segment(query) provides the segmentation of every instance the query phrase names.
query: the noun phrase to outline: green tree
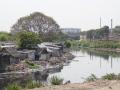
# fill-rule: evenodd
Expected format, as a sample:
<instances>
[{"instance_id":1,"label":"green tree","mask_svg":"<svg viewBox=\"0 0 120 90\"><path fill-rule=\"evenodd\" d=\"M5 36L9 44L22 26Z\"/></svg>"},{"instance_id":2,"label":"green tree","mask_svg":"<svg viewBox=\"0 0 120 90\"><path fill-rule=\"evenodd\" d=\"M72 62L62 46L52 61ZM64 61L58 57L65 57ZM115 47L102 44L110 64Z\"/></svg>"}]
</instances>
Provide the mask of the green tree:
<instances>
[{"instance_id":1,"label":"green tree","mask_svg":"<svg viewBox=\"0 0 120 90\"><path fill-rule=\"evenodd\" d=\"M91 30L90 30L86 32L87 39L93 40L94 38L94 40L97 39L101 39L106 38L107 41L109 37L108 38L109 34L109 27L107 26L105 26L99 29Z\"/></svg>"},{"instance_id":2,"label":"green tree","mask_svg":"<svg viewBox=\"0 0 120 90\"><path fill-rule=\"evenodd\" d=\"M35 48L36 45L41 42L41 39L40 39L38 34L31 32L24 32L26 31L18 33L17 37L17 41L19 48L26 49L30 49Z\"/></svg>"},{"instance_id":3,"label":"green tree","mask_svg":"<svg viewBox=\"0 0 120 90\"><path fill-rule=\"evenodd\" d=\"M11 34L6 32L0 32L0 41L11 41L13 39Z\"/></svg>"}]
</instances>

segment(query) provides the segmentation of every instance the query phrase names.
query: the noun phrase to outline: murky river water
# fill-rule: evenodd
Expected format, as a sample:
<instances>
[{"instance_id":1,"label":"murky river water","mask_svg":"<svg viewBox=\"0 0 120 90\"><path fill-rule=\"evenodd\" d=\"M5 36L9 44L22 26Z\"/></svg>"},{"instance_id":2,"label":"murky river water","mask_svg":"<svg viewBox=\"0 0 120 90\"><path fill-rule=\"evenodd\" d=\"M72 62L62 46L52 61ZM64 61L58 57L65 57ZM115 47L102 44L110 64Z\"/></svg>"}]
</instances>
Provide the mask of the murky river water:
<instances>
[{"instance_id":1,"label":"murky river water","mask_svg":"<svg viewBox=\"0 0 120 90\"><path fill-rule=\"evenodd\" d=\"M64 66L62 70L60 70L62 71L58 73L50 74L49 78L50 77L54 75L56 75L62 78L66 81L70 80L73 83L79 83L84 81L86 77L91 76L89 75L94 74L98 77L100 77L108 73L113 73L117 74L120 73L120 53L106 52L99 51L89 50L80 50L76 51L74 50L70 52L74 55L75 55L75 57L72 61L68 66Z\"/></svg>"}]
</instances>

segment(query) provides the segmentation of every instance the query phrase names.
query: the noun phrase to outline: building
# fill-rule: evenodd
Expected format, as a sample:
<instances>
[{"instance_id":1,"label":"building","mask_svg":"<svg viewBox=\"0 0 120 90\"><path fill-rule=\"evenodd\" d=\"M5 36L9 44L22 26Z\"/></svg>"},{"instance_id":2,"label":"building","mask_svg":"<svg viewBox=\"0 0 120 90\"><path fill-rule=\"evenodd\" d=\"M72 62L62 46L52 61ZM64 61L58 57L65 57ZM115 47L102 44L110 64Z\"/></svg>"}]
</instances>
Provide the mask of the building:
<instances>
[{"instance_id":1,"label":"building","mask_svg":"<svg viewBox=\"0 0 120 90\"><path fill-rule=\"evenodd\" d=\"M7 41L5 42L0 42L0 47L3 48L16 47L16 44L14 42L8 41L10 42Z\"/></svg>"},{"instance_id":2,"label":"building","mask_svg":"<svg viewBox=\"0 0 120 90\"><path fill-rule=\"evenodd\" d=\"M0 71L4 71L8 65L14 64L18 64L19 63L21 59L20 60L21 56L16 50L17 49L11 48L1 48L0 51Z\"/></svg>"},{"instance_id":3,"label":"building","mask_svg":"<svg viewBox=\"0 0 120 90\"><path fill-rule=\"evenodd\" d=\"M46 48L42 48L41 51L40 55L39 60L46 60L50 59L51 53L47 51L47 49Z\"/></svg>"},{"instance_id":4,"label":"building","mask_svg":"<svg viewBox=\"0 0 120 90\"><path fill-rule=\"evenodd\" d=\"M64 34L68 36L69 39L75 39L79 40L80 39L80 35L81 29L79 28L61 28L61 30Z\"/></svg>"},{"instance_id":5,"label":"building","mask_svg":"<svg viewBox=\"0 0 120 90\"><path fill-rule=\"evenodd\" d=\"M24 60L25 59L31 60L35 60L35 50L20 50L22 51L17 51L24 57L20 57Z\"/></svg>"},{"instance_id":6,"label":"building","mask_svg":"<svg viewBox=\"0 0 120 90\"><path fill-rule=\"evenodd\" d=\"M36 53L36 58L38 59L39 57L39 60L46 60L50 58L51 57L58 57L62 56L63 51L63 47L62 44L55 43L45 42L44 43L38 44L38 48L39 48Z\"/></svg>"}]
</instances>

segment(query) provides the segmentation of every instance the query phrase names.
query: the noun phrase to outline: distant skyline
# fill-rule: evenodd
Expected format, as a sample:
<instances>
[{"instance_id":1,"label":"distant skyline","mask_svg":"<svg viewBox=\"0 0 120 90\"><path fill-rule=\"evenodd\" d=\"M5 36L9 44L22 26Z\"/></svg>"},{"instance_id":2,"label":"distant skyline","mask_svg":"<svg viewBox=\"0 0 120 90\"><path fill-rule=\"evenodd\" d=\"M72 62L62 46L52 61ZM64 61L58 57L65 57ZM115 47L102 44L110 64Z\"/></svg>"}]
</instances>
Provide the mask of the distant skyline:
<instances>
[{"instance_id":1,"label":"distant skyline","mask_svg":"<svg viewBox=\"0 0 120 90\"><path fill-rule=\"evenodd\" d=\"M81 31L86 30L98 28L100 27L100 16L101 18L102 26L106 25L110 26L111 25L110 20L113 19L113 27L117 25L120 25L120 0L0 0L0 31L9 31L11 26L16 23L19 18L30 14L34 12L41 12L48 16L52 17L60 26L62 28L80 28L83 30Z\"/></svg>"}]
</instances>

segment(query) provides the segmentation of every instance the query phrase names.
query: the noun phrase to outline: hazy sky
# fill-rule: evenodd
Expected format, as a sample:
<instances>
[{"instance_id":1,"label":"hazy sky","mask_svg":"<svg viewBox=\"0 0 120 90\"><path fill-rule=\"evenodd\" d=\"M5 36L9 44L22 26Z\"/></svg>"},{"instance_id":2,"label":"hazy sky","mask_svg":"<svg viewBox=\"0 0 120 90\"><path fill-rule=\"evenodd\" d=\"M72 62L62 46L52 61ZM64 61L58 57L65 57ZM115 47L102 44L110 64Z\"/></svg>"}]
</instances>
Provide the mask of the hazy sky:
<instances>
[{"instance_id":1,"label":"hazy sky","mask_svg":"<svg viewBox=\"0 0 120 90\"><path fill-rule=\"evenodd\" d=\"M0 0L0 31L9 31L11 26L17 21L20 17L28 15L33 12L38 11L43 13L54 18L56 21L62 28L67 27L82 28L82 30L86 30L94 28L99 28L99 19L101 16L102 20L102 25L110 25L110 19L113 18L114 22L114 26L116 25L120 25L120 0Z\"/></svg>"}]
</instances>

